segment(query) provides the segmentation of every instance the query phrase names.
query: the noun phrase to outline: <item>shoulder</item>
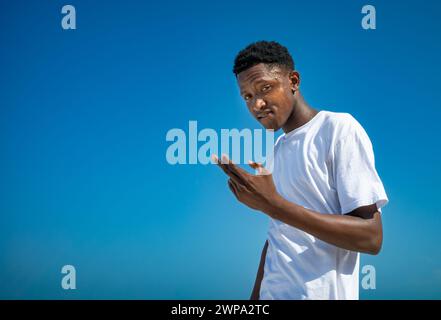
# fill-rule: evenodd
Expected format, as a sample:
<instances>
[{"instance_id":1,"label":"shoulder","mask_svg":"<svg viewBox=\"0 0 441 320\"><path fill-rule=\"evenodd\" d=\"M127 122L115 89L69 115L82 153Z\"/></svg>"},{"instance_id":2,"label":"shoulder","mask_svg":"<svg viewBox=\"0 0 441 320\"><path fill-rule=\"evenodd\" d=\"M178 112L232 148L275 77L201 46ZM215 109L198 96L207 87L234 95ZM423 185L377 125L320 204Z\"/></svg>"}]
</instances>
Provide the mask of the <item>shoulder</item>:
<instances>
[{"instance_id":1,"label":"shoulder","mask_svg":"<svg viewBox=\"0 0 441 320\"><path fill-rule=\"evenodd\" d=\"M336 112L324 111L324 117L323 124L333 131L340 131L344 132L349 131L354 129L360 125L356 119L349 113L341 112Z\"/></svg>"},{"instance_id":2,"label":"shoulder","mask_svg":"<svg viewBox=\"0 0 441 320\"><path fill-rule=\"evenodd\" d=\"M331 157L343 150L347 150L360 148L368 150L373 149L372 144L368 135L360 123L350 113L338 112L332 112L326 111L325 118L323 122L323 128L326 136L326 140L329 144L329 156Z\"/></svg>"},{"instance_id":3,"label":"shoulder","mask_svg":"<svg viewBox=\"0 0 441 320\"><path fill-rule=\"evenodd\" d=\"M274 144L273 153L275 154L277 153L279 149L281 144L282 144L283 138L285 135L285 133L282 133L276 140Z\"/></svg>"},{"instance_id":4,"label":"shoulder","mask_svg":"<svg viewBox=\"0 0 441 320\"><path fill-rule=\"evenodd\" d=\"M365 136L366 133L361 124L349 113L341 112L337 112L323 111L324 115L323 126L327 133L330 137L334 137L335 140L339 140L349 136Z\"/></svg>"}]
</instances>

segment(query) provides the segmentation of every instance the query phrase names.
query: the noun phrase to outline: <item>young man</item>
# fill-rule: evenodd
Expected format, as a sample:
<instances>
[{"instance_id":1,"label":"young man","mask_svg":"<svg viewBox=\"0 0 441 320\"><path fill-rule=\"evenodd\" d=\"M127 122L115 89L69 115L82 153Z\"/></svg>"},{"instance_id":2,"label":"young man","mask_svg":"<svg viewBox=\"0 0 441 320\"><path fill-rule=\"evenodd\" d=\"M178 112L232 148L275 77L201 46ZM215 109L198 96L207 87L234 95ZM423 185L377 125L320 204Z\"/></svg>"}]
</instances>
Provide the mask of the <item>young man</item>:
<instances>
[{"instance_id":1,"label":"young man","mask_svg":"<svg viewBox=\"0 0 441 320\"><path fill-rule=\"evenodd\" d=\"M284 131L275 144L274 157L271 161L272 173L256 162L251 162L250 166L258 171L258 175L252 175L235 165L226 156L220 161L215 155L214 159L229 177L228 185L238 200L253 209L259 210L271 217L267 240L264 246L254 288L250 299L358 299L359 252L376 254L381 250L382 234L381 209L389 200L375 168L373 148L369 138L362 126L349 114L315 110L306 103L299 90L300 76L287 49L276 42L259 41L250 45L240 52L235 59L234 71L243 98L250 112L265 128Z\"/></svg>"}]
</instances>

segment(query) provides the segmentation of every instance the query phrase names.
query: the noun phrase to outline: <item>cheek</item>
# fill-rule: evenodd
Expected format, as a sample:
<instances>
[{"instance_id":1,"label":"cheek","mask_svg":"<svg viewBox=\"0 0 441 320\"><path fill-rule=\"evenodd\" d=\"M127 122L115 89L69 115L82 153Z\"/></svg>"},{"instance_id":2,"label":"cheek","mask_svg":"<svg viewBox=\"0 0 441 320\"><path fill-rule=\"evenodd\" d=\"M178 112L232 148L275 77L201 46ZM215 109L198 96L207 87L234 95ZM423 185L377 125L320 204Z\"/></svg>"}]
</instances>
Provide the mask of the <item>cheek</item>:
<instances>
[{"instance_id":1,"label":"cheek","mask_svg":"<svg viewBox=\"0 0 441 320\"><path fill-rule=\"evenodd\" d=\"M290 113L293 104L293 100L292 97L288 96L284 92L279 94L272 99L273 104L277 106L278 111L283 118L283 114L288 113Z\"/></svg>"},{"instance_id":2,"label":"cheek","mask_svg":"<svg viewBox=\"0 0 441 320\"><path fill-rule=\"evenodd\" d=\"M281 105L282 106L290 105L292 98L291 94L288 93L292 92L287 89L282 87L280 87L272 93L270 98L277 104L277 103Z\"/></svg>"}]
</instances>

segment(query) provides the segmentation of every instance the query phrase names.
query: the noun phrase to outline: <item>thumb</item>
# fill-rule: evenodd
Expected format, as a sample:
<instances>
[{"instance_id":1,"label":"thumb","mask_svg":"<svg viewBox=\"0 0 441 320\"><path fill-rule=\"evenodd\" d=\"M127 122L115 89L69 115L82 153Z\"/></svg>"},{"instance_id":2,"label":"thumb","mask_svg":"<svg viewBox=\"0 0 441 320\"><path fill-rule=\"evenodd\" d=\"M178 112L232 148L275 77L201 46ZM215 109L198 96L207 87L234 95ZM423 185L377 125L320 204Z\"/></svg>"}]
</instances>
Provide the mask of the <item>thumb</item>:
<instances>
[{"instance_id":1,"label":"thumb","mask_svg":"<svg viewBox=\"0 0 441 320\"><path fill-rule=\"evenodd\" d=\"M257 174L259 174L259 175L264 173L265 171L265 169L261 163L258 163L250 160L248 163L250 167L256 170L257 170Z\"/></svg>"}]
</instances>

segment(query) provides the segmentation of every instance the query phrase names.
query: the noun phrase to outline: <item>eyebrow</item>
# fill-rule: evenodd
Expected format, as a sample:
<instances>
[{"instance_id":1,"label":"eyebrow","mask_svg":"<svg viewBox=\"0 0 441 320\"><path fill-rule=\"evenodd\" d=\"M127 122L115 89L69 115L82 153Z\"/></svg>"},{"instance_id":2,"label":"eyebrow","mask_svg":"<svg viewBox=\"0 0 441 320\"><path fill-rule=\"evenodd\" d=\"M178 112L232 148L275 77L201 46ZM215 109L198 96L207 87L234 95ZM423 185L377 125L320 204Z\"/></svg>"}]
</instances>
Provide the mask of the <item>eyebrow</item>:
<instances>
[{"instance_id":1,"label":"eyebrow","mask_svg":"<svg viewBox=\"0 0 441 320\"><path fill-rule=\"evenodd\" d=\"M262 82L270 82L270 80L258 79L260 80L257 80L253 83L256 85ZM240 94L242 95L245 93L241 90L240 89Z\"/></svg>"}]
</instances>

